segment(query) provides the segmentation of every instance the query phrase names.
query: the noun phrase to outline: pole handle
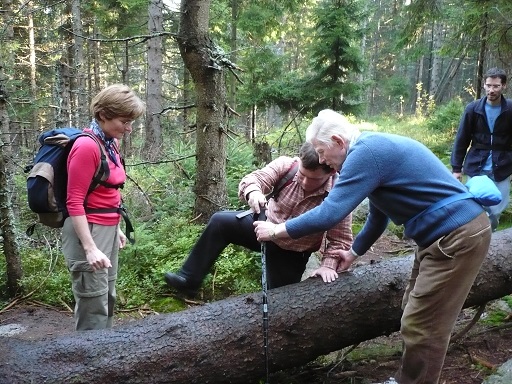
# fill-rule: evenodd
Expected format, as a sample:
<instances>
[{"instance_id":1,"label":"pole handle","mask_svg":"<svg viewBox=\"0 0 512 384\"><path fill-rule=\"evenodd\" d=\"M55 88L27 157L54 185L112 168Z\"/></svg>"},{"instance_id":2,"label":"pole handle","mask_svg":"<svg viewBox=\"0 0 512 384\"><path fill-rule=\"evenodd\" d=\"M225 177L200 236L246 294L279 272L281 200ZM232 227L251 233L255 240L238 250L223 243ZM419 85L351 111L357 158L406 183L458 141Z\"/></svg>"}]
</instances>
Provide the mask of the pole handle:
<instances>
[{"instance_id":1,"label":"pole handle","mask_svg":"<svg viewBox=\"0 0 512 384\"><path fill-rule=\"evenodd\" d=\"M260 208L260 212L259 214L255 214L255 220L262 221L266 221L267 217L266 216L266 207L262 207Z\"/></svg>"}]
</instances>

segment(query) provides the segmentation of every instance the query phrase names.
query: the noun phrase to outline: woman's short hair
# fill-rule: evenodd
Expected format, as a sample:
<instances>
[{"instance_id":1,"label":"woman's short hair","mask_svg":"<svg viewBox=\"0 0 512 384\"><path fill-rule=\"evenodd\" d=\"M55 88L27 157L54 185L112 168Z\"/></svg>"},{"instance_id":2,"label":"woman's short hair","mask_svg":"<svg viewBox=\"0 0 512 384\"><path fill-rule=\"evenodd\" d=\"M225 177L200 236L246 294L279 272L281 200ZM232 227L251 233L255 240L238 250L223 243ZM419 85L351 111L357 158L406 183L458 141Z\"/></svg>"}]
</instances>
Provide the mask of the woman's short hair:
<instances>
[{"instance_id":1,"label":"woman's short hair","mask_svg":"<svg viewBox=\"0 0 512 384\"><path fill-rule=\"evenodd\" d=\"M100 120L100 111L106 119L110 120L119 117L124 117L130 119L136 119L144 113L146 108L144 102L135 94L131 88L123 84L113 84L100 91L92 100L90 107L90 113L96 120Z\"/></svg>"}]
</instances>

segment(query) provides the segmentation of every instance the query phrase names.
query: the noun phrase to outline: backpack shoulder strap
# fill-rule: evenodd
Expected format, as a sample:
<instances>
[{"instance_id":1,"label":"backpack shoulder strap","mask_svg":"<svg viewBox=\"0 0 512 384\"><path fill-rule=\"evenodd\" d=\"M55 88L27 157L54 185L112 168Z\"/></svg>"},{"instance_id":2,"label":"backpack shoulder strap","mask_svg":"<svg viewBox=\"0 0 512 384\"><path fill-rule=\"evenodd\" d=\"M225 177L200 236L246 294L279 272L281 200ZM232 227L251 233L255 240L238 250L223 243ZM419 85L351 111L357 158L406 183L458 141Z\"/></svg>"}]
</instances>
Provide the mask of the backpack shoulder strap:
<instances>
[{"instance_id":1,"label":"backpack shoulder strap","mask_svg":"<svg viewBox=\"0 0 512 384\"><path fill-rule=\"evenodd\" d=\"M95 141L98 146L99 151L100 155L100 162L95 173L90 185L88 192L88 194L92 192L98 185L103 184L110 174L107 157L106 158L105 150L103 146L99 140L94 134L87 132L83 132L81 136L85 136L89 137Z\"/></svg>"},{"instance_id":2,"label":"backpack shoulder strap","mask_svg":"<svg viewBox=\"0 0 512 384\"><path fill-rule=\"evenodd\" d=\"M290 184L293 178L296 174L299 168L299 162L296 160L294 160L287 172L277 183L269 194L266 195L266 199L268 200L271 198L277 199L280 192L283 188Z\"/></svg>"},{"instance_id":3,"label":"backpack shoulder strap","mask_svg":"<svg viewBox=\"0 0 512 384\"><path fill-rule=\"evenodd\" d=\"M115 151L119 156L119 157L121 164L126 171L126 167L125 160L121 153L120 149L120 145L118 140L116 139L115 138L113 146Z\"/></svg>"}]
</instances>

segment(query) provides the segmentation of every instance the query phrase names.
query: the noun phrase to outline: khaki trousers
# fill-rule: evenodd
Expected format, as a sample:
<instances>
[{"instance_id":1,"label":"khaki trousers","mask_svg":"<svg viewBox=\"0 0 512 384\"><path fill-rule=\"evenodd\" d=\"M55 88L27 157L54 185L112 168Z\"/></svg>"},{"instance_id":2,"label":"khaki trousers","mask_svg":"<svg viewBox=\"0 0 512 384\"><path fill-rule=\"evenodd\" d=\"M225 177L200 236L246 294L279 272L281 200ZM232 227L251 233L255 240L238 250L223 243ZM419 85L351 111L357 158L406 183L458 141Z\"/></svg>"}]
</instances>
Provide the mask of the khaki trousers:
<instances>
[{"instance_id":1,"label":"khaki trousers","mask_svg":"<svg viewBox=\"0 0 512 384\"><path fill-rule=\"evenodd\" d=\"M428 247L417 249L410 279L401 305L404 310L401 321L401 332L404 342L404 350L397 380L401 384L437 384L439 379L453 328L471 287L488 252L491 236L491 229L489 220L485 212L472 221L441 238Z\"/></svg>"},{"instance_id":2,"label":"khaki trousers","mask_svg":"<svg viewBox=\"0 0 512 384\"><path fill-rule=\"evenodd\" d=\"M119 245L118 241L118 226L105 226L97 224L89 223L89 229L96 245L111 261L112 267L94 271L87 261L83 248L74 230L71 219L67 218L64 224L62 234L62 248L70 274L72 283L72 289L75 301L74 313L76 330L87 330L111 328L116 297L115 283L117 278Z\"/></svg>"}]
</instances>

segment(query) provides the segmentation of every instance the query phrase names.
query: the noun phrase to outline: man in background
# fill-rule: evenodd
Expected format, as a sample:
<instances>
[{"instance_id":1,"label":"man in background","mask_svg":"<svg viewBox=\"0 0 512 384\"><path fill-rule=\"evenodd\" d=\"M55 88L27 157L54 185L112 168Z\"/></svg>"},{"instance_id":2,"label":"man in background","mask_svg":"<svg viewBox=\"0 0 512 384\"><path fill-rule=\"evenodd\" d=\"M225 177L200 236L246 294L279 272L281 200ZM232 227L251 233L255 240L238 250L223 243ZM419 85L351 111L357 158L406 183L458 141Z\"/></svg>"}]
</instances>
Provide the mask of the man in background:
<instances>
[{"instance_id":1,"label":"man in background","mask_svg":"<svg viewBox=\"0 0 512 384\"><path fill-rule=\"evenodd\" d=\"M455 140L451 157L452 174L461 181L463 173L470 178L479 175L487 175L493 180L502 195L502 201L498 205L485 207L490 219L493 232L497 229L500 216L509 203L510 187L510 176L512 172L512 101L505 98L502 93L506 90L507 77L505 71L497 68L491 68L484 76L484 82L485 96L468 104L461 119Z\"/></svg>"}]
</instances>

